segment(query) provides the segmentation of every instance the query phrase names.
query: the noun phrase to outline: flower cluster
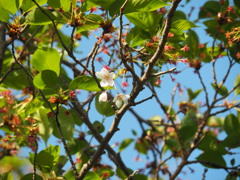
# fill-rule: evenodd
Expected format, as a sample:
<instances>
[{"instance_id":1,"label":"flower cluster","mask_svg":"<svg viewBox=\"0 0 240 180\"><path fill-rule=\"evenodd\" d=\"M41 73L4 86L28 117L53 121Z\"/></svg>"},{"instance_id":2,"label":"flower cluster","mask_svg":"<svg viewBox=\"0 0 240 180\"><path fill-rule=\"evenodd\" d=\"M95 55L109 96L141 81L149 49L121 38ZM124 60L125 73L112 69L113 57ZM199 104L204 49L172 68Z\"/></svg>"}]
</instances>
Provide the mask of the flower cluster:
<instances>
[{"instance_id":1,"label":"flower cluster","mask_svg":"<svg viewBox=\"0 0 240 180\"><path fill-rule=\"evenodd\" d=\"M100 72L96 72L96 76L101 80L100 83L101 86L104 87L111 87L115 86L114 81L114 80L116 76L114 72L110 72L109 70L111 69L107 66L104 66L101 70ZM118 94L114 97L113 101L116 105L117 108L120 108L123 104L127 104L128 103L129 95L122 94ZM99 101L102 102L106 102L108 100L108 96L107 91L103 91L99 97ZM127 82L125 82L124 81L123 86L128 86Z\"/></svg>"}]
</instances>

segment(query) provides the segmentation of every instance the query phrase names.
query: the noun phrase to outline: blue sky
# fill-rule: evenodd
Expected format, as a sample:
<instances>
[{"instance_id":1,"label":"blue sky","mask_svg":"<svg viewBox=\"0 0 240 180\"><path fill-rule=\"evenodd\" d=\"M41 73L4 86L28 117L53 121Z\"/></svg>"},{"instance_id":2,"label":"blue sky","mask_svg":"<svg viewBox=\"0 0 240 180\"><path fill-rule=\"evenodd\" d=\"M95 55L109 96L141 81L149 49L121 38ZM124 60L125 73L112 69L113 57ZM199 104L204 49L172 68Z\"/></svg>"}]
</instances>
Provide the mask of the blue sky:
<instances>
[{"instance_id":1,"label":"blue sky","mask_svg":"<svg viewBox=\"0 0 240 180\"><path fill-rule=\"evenodd\" d=\"M169 75L165 75L162 81L161 88L159 88L157 92L159 96L164 104L169 104L171 96L171 92L176 83L177 82L181 83L183 88L191 87L194 90L202 88L200 84L196 74L193 73L193 69L187 68L187 65L181 64L177 64L177 70L185 69L182 73L175 76L176 80L175 82L172 82ZM116 142L120 142L126 138L135 138L131 132L133 128L136 132L141 132L140 128L135 118L128 111L124 116L121 122L119 127L120 131L116 133L110 143L111 146ZM137 162L133 159L136 157L137 153L134 149L133 145L130 145L126 150L121 153L123 160L127 166L136 171L139 168L143 168L148 161L144 155L139 156L141 160ZM134 106L134 110L140 114L144 118L148 119L155 115L163 116L162 111L158 107L155 101L148 101L135 107ZM201 179L202 174L204 170L203 166L199 165L190 165L195 171L195 173L191 174L189 168L184 168L184 171L188 174L181 173L179 177L183 179ZM77 57L79 58L85 57L91 50L96 39L93 36L88 40L84 38L81 42L80 41L78 50L84 52ZM210 64L207 64L202 67L200 71L203 76L204 81L207 85L207 89L210 94L214 92L210 84L212 81L212 75L211 68ZM188 3L186 7L181 7L178 9L188 13L193 5L195 8L192 15L191 20L193 20L197 18L199 7L203 5L206 0L203 1L193 0ZM221 170L211 170L210 168L206 175L206 179L224 179L226 175L225 171ZM217 73L219 80L226 70L226 64L228 63L226 59L222 58L220 62L217 63ZM197 32L201 43L211 42L211 41L202 27L193 29ZM234 68L230 77L226 83L226 87L233 87L233 83L235 78L239 73L239 69ZM97 113L94 107L92 107L90 113L90 119L102 121L102 116ZM149 91L143 91L136 100L140 100L150 96L151 95ZM184 91L182 96L177 95L176 102L179 100L187 100L186 92ZM107 118L105 122L106 130L110 127L113 117L109 117L111 118ZM170 169L174 169L177 165L178 161L172 160L174 161L170 161L171 166ZM48 144L57 144L57 139L55 138L51 138ZM205 100L203 91L199 96L198 101ZM200 152L199 150L190 157L194 159ZM107 163L109 163L108 157L102 159ZM88 130L84 125L80 130ZM79 95L80 99L84 93ZM224 134L221 134L221 137L224 138ZM118 151L118 147L115 147L116 151ZM229 5L233 4L231 0ZM183 1L182 5L184 5L185 1ZM94 140L93 143L98 144ZM61 152L64 152L63 148ZM44 148L43 144L41 147ZM104 134L107 132L105 130ZM151 158L151 155L148 156ZM229 162L229 158L227 158Z\"/></svg>"}]
</instances>

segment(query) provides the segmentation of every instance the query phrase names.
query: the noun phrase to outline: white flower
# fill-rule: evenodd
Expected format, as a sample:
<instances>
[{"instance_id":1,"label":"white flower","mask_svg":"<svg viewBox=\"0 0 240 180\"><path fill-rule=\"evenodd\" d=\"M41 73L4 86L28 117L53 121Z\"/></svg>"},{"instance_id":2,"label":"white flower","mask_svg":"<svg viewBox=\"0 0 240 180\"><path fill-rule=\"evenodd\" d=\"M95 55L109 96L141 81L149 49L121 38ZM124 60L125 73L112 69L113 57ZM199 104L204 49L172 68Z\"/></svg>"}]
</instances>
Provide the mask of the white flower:
<instances>
[{"instance_id":1,"label":"white flower","mask_svg":"<svg viewBox=\"0 0 240 180\"><path fill-rule=\"evenodd\" d=\"M96 76L101 79L100 85L103 87L112 86L114 85L114 83L113 79L115 75L113 72L109 72L106 68L102 68L100 72L96 72Z\"/></svg>"},{"instance_id":2,"label":"white flower","mask_svg":"<svg viewBox=\"0 0 240 180\"><path fill-rule=\"evenodd\" d=\"M102 92L100 96L99 97L99 101L102 102L106 102L108 98L108 97L106 92Z\"/></svg>"},{"instance_id":3,"label":"white flower","mask_svg":"<svg viewBox=\"0 0 240 180\"><path fill-rule=\"evenodd\" d=\"M118 109L119 108L120 108L124 102L124 104L128 104L128 100L130 96L128 95L123 94L120 94L116 95L113 101L113 103L114 101Z\"/></svg>"}]
</instances>

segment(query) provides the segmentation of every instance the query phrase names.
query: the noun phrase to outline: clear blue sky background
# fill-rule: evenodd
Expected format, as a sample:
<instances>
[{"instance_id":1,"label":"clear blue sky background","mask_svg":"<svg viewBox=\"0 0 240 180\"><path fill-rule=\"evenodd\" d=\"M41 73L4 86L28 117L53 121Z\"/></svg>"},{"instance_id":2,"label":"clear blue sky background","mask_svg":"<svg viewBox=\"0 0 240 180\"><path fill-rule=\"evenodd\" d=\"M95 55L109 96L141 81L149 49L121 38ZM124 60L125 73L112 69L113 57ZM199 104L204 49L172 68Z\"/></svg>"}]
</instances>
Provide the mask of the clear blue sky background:
<instances>
[{"instance_id":1,"label":"clear blue sky background","mask_svg":"<svg viewBox=\"0 0 240 180\"><path fill-rule=\"evenodd\" d=\"M173 77L176 78L176 82L172 82L168 74L162 80L162 87L157 92L159 96L164 104L169 104L172 90L176 83L177 82L181 83L183 88L190 87L194 90L202 88L196 74L193 73L193 69L187 68L187 66L183 64L177 65L177 70L186 69L180 74ZM141 130L136 120L130 113L126 113L122 120L120 124L120 131L118 131L110 142L110 146L116 142L120 142L126 138L134 137L131 132L132 128L133 129L141 134ZM145 167L146 162L150 161L144 158L147 157L141 154L139 158L143 160L138 162L134 161L135 156L136 158L137 153L134 149L133 145L130 145L126 150L121 153L123 160L127 166L134 170ZM158 115L163 116L163 114L154 100L152 100L134 107L134 110L138 112L144 118L150 118L154 115ZM185 174L181 173L179 177L183 179L192 179L196 180L201 179L204 167L200 165L190 165L196 171L191 175L189 168L184 168ZM83 38L79 45L79 50L83 52L79 57L80 58L85 57L91 50L96 39L91 36L89 40ZM191 20L195 20L198 15L199 7L203 5L206 1L193 0L184 7L178 8L187 14L193 5L195 8L192 15ZM200 71L203 76L204 82L208 85L207 88L210 94L214 92L210 86L209 86L212 81L212 75L211 68L210 64L203 66ZM225 179L226 175L225 171L221 170L213 170L209 169L208 173L206 175L206 180L219 179L217 180ZM217 63L217 73L219 80L226 71L226 64L228 64L226 59L222 58L221 62ZM198 34L201 43L212 42L203 30L202 24L199 28L195 28ZM239 69L235 68L232 72L231 76L228 80L226 84L227 87L233 87L233 83L235 78L239 72ZM92 107L90 113L90 119L93 121L97 120L101 121L102 117L96 111L94 107ZM140 100L150 96L150 92L144 90L137 99ZM113 117L111 117L106 119L105 123L106 127L106 130L110 127ZM187 100L186 92L184 90L183 97L177 96L176 103L179 100ZM177 165L178 161L172 160L170 169L175 169ZM57 144L57 138L51 138L48 144ZM203 91L197 101L205 101L204 94ZM194 152L192 157L193 159L201 152L199 151L195 153ZM84 125L80 130L88 130ZM106 163L110 163L109 162L108 158L103 159ZM226 157L227 163L231 160ZM182 5L186 4L184 0L181 4ZM229 5L233 5L232 0L231 0ZM81 98L84 92L78 96ZM224 133L220 136L224 139ZM115 22L115 26L118 26L117 22ZM93 143L98 144L95 140ZM23 154L23 156L26 152L25 149ZM44 148L43 144L40 148ZM116 151L118 151L118 147L116 147ZM64 151L62 148L62 152L64 155ZM149 157L151 158L151 154ZM235 163L239 163L239 161Z\"/></svg>"}]
</instances>

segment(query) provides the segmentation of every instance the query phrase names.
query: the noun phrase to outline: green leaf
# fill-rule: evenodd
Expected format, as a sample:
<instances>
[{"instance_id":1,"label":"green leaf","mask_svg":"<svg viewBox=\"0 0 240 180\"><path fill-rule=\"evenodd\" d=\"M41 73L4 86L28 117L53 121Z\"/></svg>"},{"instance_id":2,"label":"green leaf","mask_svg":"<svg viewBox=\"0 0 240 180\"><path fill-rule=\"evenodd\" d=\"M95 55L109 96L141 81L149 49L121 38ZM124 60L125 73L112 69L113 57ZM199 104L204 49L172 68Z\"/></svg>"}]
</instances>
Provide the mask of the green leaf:
<instances>
[{"instance_id":1,"label":"green leaf","mask_svg":"<svg viewBox=\"0 0 240 180\"><path fill-rule=\"evenodd\" d=\"M195 113L191 111L189 111L183 118L181 122L181 127L179 131L181 136L182 140L187 143L193 138L196 132L198 127L197 118Z\"/></svg>"},{"instance_id":2,"label":"green leaf","mask_svg":"<svg viewBox=\"0 0 240 180\"><path fill-rule=\"evenodd\" d=\"M98 174L94 172L87 172L87 173L83 180L102 180Z\"/></svg>"},{"instance_id":3,"label":"green leaf","mask_svg":"<svg viewBox=\"0 0 240 180\"><path fill-rule=\"evenodd\" d=\"M240 8L240 1L238 0L234 0L234 5L239 8Z\"/></svg>"},{"instance_id":4,"label":"green leaf","mask_svg":"<svg viewBox=\"0 0 240 180\"><path fill-rule=\"evenodd\" d=\"M58 78L56 72L55 72L51 70L44 70L42 71L35 76L33 81L34 87L35 85L38 89L51 88L53 89L57 87L56 86L58 82Z\"/></svg>"},{"instance_id":5,"label":"green leaf","mask_svg":"<svg viewBox=\"0 0 240 180\"><path fill-rule=\"evenodd\" d=\"M6 78L3 83L6 87L20 90L28 86L30 86L29 81L27 80L28 78L25 72L21 69L19 70L15 70L10 73Z\"/></svg>"},{"instance_id":6,"label":"green leaf","mask_svg":"<svg viewBox=\"0 0 240 180\"><path fill-rule=\"evenodd\" d=\"M32 65L39 71L47 70L51 70L55 72L56 72L57 76L59 76L60 72L60 56L57 50L53 48L45 47L39 47L35 52L32 57Z\"/></svg>"},{"instance_id":7,"label":"green leaf","mask_svg":"<svg viewBox=\"0 0 240 180\"><path fill-rule=\"evenodd\" d=\"M150 146L149 142L145 139L138 139L135 145L135 148L138 152L146 155L148 151L148 148L150 148Z\"/></svg>"},{"instance_id":8,"label":"green leaf","mask_svg":"<svg viewBox=\"0 0 240 180\"><path fill-rule=\"evenodd\" d=\"M79 76L75 78L75 79L71 81L69 85L69 89L80 89L88 91L101 91L101 90L98 86L94 78L90 76L84 75L80 76Z\"/></svg>"},{"instance_id":9,"label":"green leaf","mask_svg":"<svg viewBox=\"0 0 240 180\"><path fill-rule=\"evenodd\" d=\"M126 40L128 44L132 47L135 47L142 44L151 38L151 37L150 33L147 32L142 29L143 28L137 27L135 27L130 30L130 31L127 35Z\"/></svg>"},{"instance_id":10,"label":"green leaf","mask_svg":"<svg viewBox=\"0 0 240 180\"><path fill-rule=\"evenodd\" d=\"M63 135L63 137L67 140L71 140L73 138L74 128L74 119L71 114L65 112L69 111L63 107L59 107L58 121L59 121ZM61 138L57 125L54 118L53 120L52 118L52 123L54 128L53 133L54 136L58 138Z\"/></svg>"},{"instance_id":11,"label":"green leaf","mask_svg":"<svg viewBox=\"0 0 240 180\"><path fill-rule=\"evenodd\" d=\"M199 40L198 36L196 32L190 29L186 34L187 37L186 38L183 42L183 45L188 45L190 48L189 52L188 52L182 55L186 55L189 56L190 59L194 59L195 57L199 55Z\"/></svg>"},{"instance_id":12,"label":"green leaf","mask_svg":"<svg viewBox=\"0 0 240 180\"><path fill-rule=\"evenodd\" d=\"M32 180L33 178L33 173L28 173L30 174L27 174L20 178L22 179L19 180ZM43 180L43 178L37 174L36 175L36 180Z\"/></svg>"},{"instance_id":13,"label":"green leaf","mask_svg":"<svg viewBox=\"0 0 240 180\"><path fill-rule=\"evenodd\" d=\"M177 20L186 20L187 18L184 12L180 11L177 11L174 13L173 22Z\"/></svg>"},{"instance_id":14,"label":"green leaf","mask_svg":"<svg viewBox=\"0 0 240 180\"><path fill-rule=\"evenodd\" d=\"M225 180L237 180L237 176L235 176L230 173L226 176Z\"/></svg>"},{"instance_id":15,"label":"green leaf","mask_svg":"<svg viewBox=\"0 0 240 180\"><path fill-rule=\"evenodd\" d=\"M178 20L172 23L172 29L176 29L180 31L185 31L192 28L197 27L199 26L197 26L193 23L187 20Z\"/></svg>"},{"instance_id":16,"label":"green leaf","mask_svg":"<svg viewBox=\"0 0 240 180\"><path fill-rule=\"evenodd\" d=\"M240 123L238 118L233 114L229 114L225 117L224 124L224 129L227 134L230 134L234 132L240 132Z\"/></svg>"},{"instance_id":17,"label":"green leaf","mask_svg":"<svg viewBox=\"0 0 240 180\"><path fill-rule=\"evenodd\" d=\"M117 167L116 174L120 179L126 179L127 177L127 176L121 169ZM128 170L130 173L133 172L131 169L128 169Z\"/></svg>"},{"instance_id":18,"label":"green leaf","mask_svg":"<svg viewBox=\"0 0 240 180\"><path fill-rule=\"evenodd\" d=\"M64 155L62 155L58 157L58 160L56 164L55 163L54 171L57 173L55 174L61 176L64 171L63 169L64 165L70 160Z\"/></svg>"},{"instance_id":19,"label":"green leaf","mask_svg":"<svg viewBox=\"0 0 240 180\"><path fill-rule=\"evenodd\" d=\"M57 18L48 10L46 10L42 8L42 10L46 13L43 13L40 9L36 8L29 12L27 16L26 17L26 23L33 25L42 25L51 24L52 22L48 16L45 15L48 14L51 18L52 20L56 20Z\"/></svg>"},{"instance_id":20,"label":"green leaf","mask_svg":"<svg viewBox=\"0 0 240 180\"><path fill-rule=\"evenodd\" d=\"M239 95L240 93L240 75L239 73L234 82L234 84L235 87L238 86L234 91L236 95Z\"/></svg>"},{"instance_id":21,"label":"green leaf","mask_svg":"<svg viewBox=\"0 0 240 180\"><path fill-rule=\"evenodd\" d=\"M48 0L47 2L49 5L50 6L55 9L63 8L62 9L64 10L62 11L68 12L70 10L71 2L70 0Z\"/></svg>"},{"instance_id":22,"label":"green leaf","mask_svg":"<svg viewBox=\"0 0 240 180\"><path fill-rule=\"evenodd\" d=\"M224 121L224 119L219 117L211 116L207 121L208 126L213 127L223 127Z\"/></svg>"},{"instance_id":23,"label":"green leaf","mask_svg":"<svg viewBox=\"0 0 240 180\"><path fill-rule=\"evenodd\" d=\"M7 10L2 8L1 6L0 8L0 13L1 11L0 16L0 21L7 22L8 22L9 18L10 20L10 14L9 16L10 12L10 11Z\"/></svg>"},{"instance_id":24,"label":"green leaf","mask_svg":"<svg viewBox=\"0 0 240 180\"><path fill-rule=\"evenodd\" d=\"M200 11L199 14L199 18L209 18L211 16L216 16L218 12L222 11L221 10L221 6L219 2L215 1L207 1L203 6Z\"/></svg>"},{"instance_id":25,"label":"green leaf","mask_svg":"<svg viewBox=\"0 0 240 180\"><path fill-rule=\"evenodd\" d=\"M202 161L201 163L202 165L207 167L210 168L221 168L218 166L225 167L226 167L226 163L222 156L216 152L204 152L204 153L197 157L197 160Z\"/></svg>"},{"instance_id":26,"label":"green leaf","mask_svg":"<svg viewBox=\"0 0 240 180\"><path fill-rule=\"evenodd\" d=\"M73 170L70 170L64 174L64 178L68 180L75 180L75 178Z\"/></svg>"},{"instance_id":27,"label":"green leaf","mask_svg":"<svg viewBox=\"0 0 240 180\"><path fill-rule=\"evenodd\" d=\"M97 5L102 7L103 9L108 10L109 10L109 9L111 5L115 0L88 0L88 1L93 3Z\"/></svg>"},{"instance_id":28,"label":"green leaf","mask_svg":"<svg viewBox=\"0 0 240 180\"><path fill-rule=\"evenodd\" d=\"M82 152L88 145L87 141L83 139L79 140L80 139L74 139L70 141L69 140L67 144L69 148L70 149L71 149L70 153L72 154L70 155L76 154L78 152Z\"/></svg>"},{"instance_id":29,"label":"green leaf","mask_svg":"<svg viewBox=\"0 0 240 180\"><path fill-rule=\"evenodd\" d=\"M228 152L225 148L224 143L219 141L216 137L216 136L211 133L207 133L207 134L203 140L198 147L198 149L200 149L204 151L205 152L209 151L214 152L216 152L222 155L227 154Z\"/></svg>"},{"instance_id":30,"label":"green leaf","mask_svg":"<svg viewBox=\"0 0 240 180\"><path fill-rule=\"evenodd\" d=\"M169 6L169 4L161 0L130 0L127 4L125 8L124 7L124 12L125 14L135 12L147 12L154 11L160 8L165 6ZM112 4L109 11L110 11L110 15L113 16L118 13L119 13L120 8L123 4L126 1L124 0L118 0L113 3Z\"/></svg>"},{"instance_id":31,"label":"green leaf","mask_svg":"<svg viewBox=\"0 0 240 180\"><path fill-rule=\"evenodd\" d=\"M35 8L36 7L37 7L33 1L31 0L23 0L22 6L21 6L24 12L27 12ZM40 6L47 3L47 0L35 0Z\"/></svg>"},{"instance_id":32,"label":"green leaf","mask_svg":"<svg viewBox=\"0 0 240 180\"><path fill-rule=\"evenodd\" d=\"M119 148L119 152L123 151L123 150L131 144L134 140L135 139L128 138L126 139L124 139L120 145Z\"/></svg>"},{"instance_id":33,"label":"green leaf","mask_svg":"<svg viewBox=\"0 0 240 180\"><path fill-rule=\"evenodd\" d=\"M134 179L141 180L148 180L148 177L146 175L140 174L135 174L134 177Z\"/></svg>"},{"instance_id":34,"label":"green leaf","mask_svg":"<svg viewBox=\"0 0 240 180\"><path fill-rule=\"evenodd\" d=\"M39 129L39 134L42 138L44 141L46 145L47 143L47 142L50 136L52 135L53 129L52 125L49 120L47 115L49 111L50 110L48 110L43 107L41 109L37 110L36 115L34 117L37 121L37 122Z\"/></svg>"},{"instance_id":35,"label":"green leaf","mask_svg":"<svg viewBox=\"0 0 240 180\"><path fill-rule=\"evenodd\" d=\"M162 17L163 16L156 12L134 12L136 13L132 13L126 14L126 16L130 22L131 22L136 26L140 28L145 31L149 32L153 34L155 34L158 29L158 28L160 25L160 21Z\"/></svg>"},{"instance_id":36,"label":"green leaf","mask_svg":"<svg viewBox=\"0 0 240 180\"><path fill-rule=\"evenodd\" d=\"M197 97L202 91L202 89L199 89L193 92L189 87L187 90L189 96L188 101L191 101Z\"/></svg>"},{"instance_id":37,"label":"green leaf","mask_svg":"<svg viewBox=\"0 0 240 180\"><path fill-rule=\"evenodd\" d=\"M99 15L95 14L87 14L89 15L85 15L84 18L84 19L86 22L87 23L99 24L105 20Z\"/></svg>"},{"instance_id":38,"label":"green leaf","mask_svg":"<svg viewBox=\"0 0 240 180\"><path fill-rule=\"evenodd\" d=\"M228 134L228 135L224 140L223 142L225 146L231 148L235 148L240 147L240 137L239 139L240 135L240 132L234 132L230 134Z\"/></svg>"},{"instance_id":39,"label":"green leaf","mask_svg":"<svg viewBox=\"0 0 240 180\"><path fill-rule=\"evenodd\" d=\"M93 123L93 127L100 133L104 132L105 128L102 123L98 122L100 121L96 121ZM94 134L90 131L88 131L88 134Z\"/></svg>"},{"instance_id":40,"label":"green leaf","mask_svg":"<svg viewBox=\"0 0 240 180\"><path fill-rule=\"evenodd\" d=\"M37 154L36 161L36 168L41 171L45 173L50 173L54 165L54 156L50 153L44 150L43 150ZM34 160L34 155L33 153L29 153L31 163L33 164Z\"/></svg>"},{"instance_id":41,"label":"green leaf","mask_svg":"<svg viewBox=\"0 0 240 180\"><path fill-rule=\"evenodd\" d=\"M230 162L233 167L235 164L235 159L233 157Z\"/></svg>"},{"instance_id":42,"label":"green leaf","mask_svg":"<svg viewBox=\"0 0 240 180\"><path fill-rule=\"evenodd\" d=\"M0 179L3 180L14 180L13 177L12 172L10 171L3 173L0 174Z\"/></svg>"},{"instance_id":43,"label":"green leaf","mask_svg":"<svg viewBox=\"0 0 240 180\"><path fill-rule=\"evenodd\" d=\"M222 96L226 96L228 94L228 90L226 86L222 85L220 89L219 86L220 88L220 85L216 85L212 83L211 84L215 91L216 90L218 89L218 94L220 94Z\"/></svg>"},{"instance_id":44,"label":"green leaf","mask_svg":"<svg viewBox=\"0 0 240 180\"><path fill-rule=\"evenodd\" d=\"M4 1L5 0L1 1L0 2L0 8L4 9L10 12L12 15L15 14L20 7L22 2L22 0L10 0Z\"/></svg>"},{"instance_id":45,"label":"green leaf","mask_svg":"<svg viewBox=\"0 0 240 180\"><path fill-rule=\"evenodd\" d=\"M98 93L95 98L95 104L96 108L99 113L108 117L109 116L111 116L115 114L115 112L113 108L111 106L109 102L100 102L99 99L100 93Z\"/></svg>"}]
</instances>

